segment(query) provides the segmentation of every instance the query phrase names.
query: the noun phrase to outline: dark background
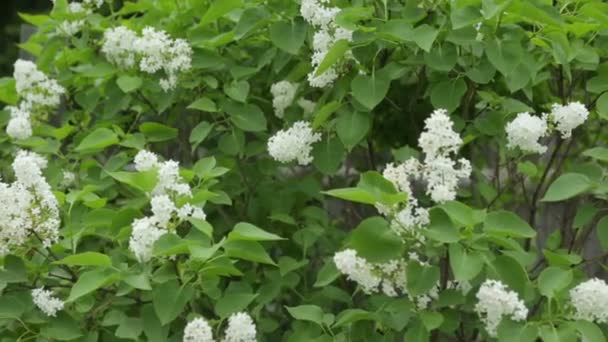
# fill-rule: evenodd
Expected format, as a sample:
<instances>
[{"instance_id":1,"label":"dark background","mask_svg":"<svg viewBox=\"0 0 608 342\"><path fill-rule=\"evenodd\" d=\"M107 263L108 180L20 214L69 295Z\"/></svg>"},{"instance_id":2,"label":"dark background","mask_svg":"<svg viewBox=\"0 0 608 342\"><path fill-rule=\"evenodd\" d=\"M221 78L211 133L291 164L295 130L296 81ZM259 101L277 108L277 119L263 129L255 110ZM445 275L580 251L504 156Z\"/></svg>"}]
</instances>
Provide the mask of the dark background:
<instances>
[{"instance_id":1,"label":"dark background","mask_svg":"<svg viewBox=\"0 0 608 342\"><path fill-rule=\"evenodd\" d=\"M17 13L20 12L31 14L36 13L46 13L51 9L52 5L51 0L0 0L0 77L12 75L14 61L18 58L18 47L20 36L20 27L23 22Z\"/></svg>"}]
</instances>

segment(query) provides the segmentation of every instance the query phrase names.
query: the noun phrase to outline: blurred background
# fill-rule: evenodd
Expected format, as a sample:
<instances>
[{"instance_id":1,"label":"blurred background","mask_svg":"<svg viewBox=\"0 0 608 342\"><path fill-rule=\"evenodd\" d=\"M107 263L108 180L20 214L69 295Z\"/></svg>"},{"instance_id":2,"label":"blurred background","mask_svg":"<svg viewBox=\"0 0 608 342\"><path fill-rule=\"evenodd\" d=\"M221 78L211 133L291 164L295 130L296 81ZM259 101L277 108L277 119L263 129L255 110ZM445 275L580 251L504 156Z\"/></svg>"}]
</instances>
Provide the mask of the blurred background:
<instances>
[{"instance_id":1,"label":"blurred background","mask_svg":"<svg viewBox=\"0 0 608 342\"><path fill-rule=\"evenodd\" d=\"M17 13L21 12L30 14L37 13L45 13L51 10L52 4L51 0L0 0L0 77L12 75L12 66L18 55L18 45L20 41L20 36L21 26L23 22Z\"/></svg>"}]
</instances>

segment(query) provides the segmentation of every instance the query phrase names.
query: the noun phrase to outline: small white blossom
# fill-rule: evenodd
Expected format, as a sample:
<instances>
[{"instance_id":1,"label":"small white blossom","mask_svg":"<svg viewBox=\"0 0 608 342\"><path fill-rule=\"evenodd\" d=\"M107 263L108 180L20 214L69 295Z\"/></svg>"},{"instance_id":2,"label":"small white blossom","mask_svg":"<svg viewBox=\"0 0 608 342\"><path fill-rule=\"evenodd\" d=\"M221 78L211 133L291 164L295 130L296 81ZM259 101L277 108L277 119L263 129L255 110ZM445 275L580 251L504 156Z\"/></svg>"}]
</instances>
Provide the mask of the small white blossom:
<instances>
[{"instance_id":1,"label":"small white blossom","mask_svg":"<svg viewBox=\"0 0 608 342\"><path fill-rule=\"evenodd\" d=\"M28 138L32 136L32 129L30 121L30 114L28 110L22 106L17 107L11 106L6 107L10 112L11 116L6 129L7 134L11 137L15 139L24 139Z\"/></svg>"},{"instance_id":2,"label":"small white blossom","mask_svg":"<svg viewBox=\"0 0 608 342\"><path fill-rule=\"evenodd\" d=\"M188 203L177 209L177 213L178 217L182 220L186 220L190 217L197 219L204 220L206 219L206 215L203 210L203 209L199 207L195 207Z\"/></svg>"},{"instance_id":3,"label":"small white blossom","mask_svg":"<svg viewBox=\"0 0 608 342\"><path fill-rule=\"evenodd\" d=\"M135 167L137 171L147 171L152 169L158 166L159 162L158 157L155 153L145 150L140 150L136 155L134 159Z\"/></svg>"},{"instance_id":4,"label":"small white blossom","mask_svg":"<svg viewBox=\"0 0 608 342\"><path fill-rule=\"evenodd\" d=\"M159 238L167 232L166 230L158 227L158 223L154 217L145 217L143 218L134 220L132 224L132 231L129 243L129 248L135 255L139 262L148 262L152 257L153 245Z\"/></svg>"},{"instance_id":5,"label":"small white blossom","mask_svg":"<svg viewBox=\"0 0 608 342\"><path fill-rule=\"evenodd\" d=\"M348 249L335 253L333 260L338 270L350 280L356 282L366 294L371 294L381 292L390 297L395 297L401 294L407 295L416 305L420 309L425 309L431 301L438 298L439 287L435 286L426 293L414 296L408 293L407 288L407 273L406 275L407 262L403 259L396 259L383 263L372 263L358 256L356 251L352 249ZM424 266L428 266L428 264L419 261L416 254L413 254L409 262L417 262Z\"/></svg>"},{"instance_id":6,"label":"small white blossom","mask_svg":"<svg viewBox=\"0 0 608 342\"><path fill-rule=\"evenodd\" d=\"M75 35L81 31L85 24L85 20L71 20L73 21L63 20L57 27L57 33L61 35L66 37L70 37Z\"/></svg>"},{"instance_id":7,"label":"small white blossom","mask_svg":"<svg viewBox=\"0 0 608 342\"><path fill-rule=\"evenodd\" d=\"M176 209L175 205L171 199L166 195L156 195L151 200L151 210L158 225L163 226L163 227L167 225Z\"/></svg>"},{"instance_id":8,"label":"small white blossom","mask_svg":"<svg viewBox=\"0 0 608 342\"><path fill-rule=\"evenodd\" d=\"M205 319L201 318L195 318L187 324L184 329L184 333L183 342L214 342L212 331L211 327Z\"/></svg>"},{"instance_id":9,"label":"small white blossom","mask_svg":"<svg viewBox=\"0 0 608 342\"><path fill-rule=\"evenodd\" d=\"M140 63L140 69L145 72L154 73L162 69L168 77L161 80L161 87L166 91L175 88L177 81L177 74L191 69L191 60L192 50L189 44L183 39L172 39L163 31L158 31L151 27L145 27L142 33L142 37L135 42L135 48L142 56Z\"/></svg>"},{"instance_id":10,"label":"small white blossom","mask_svg":"<svg viewBox=\"0 0 608 342\"><path fill-rule=\"evenodd\" d=\"M381 278L373 273L372 266L364 259L357 256L357 252L352 249L348 249L335 253L333 260L338 270L347 276L349 280L356 282L362 289L366 293L370 293L377 292L379 286L382 280Z\"/></svg>"},{"instance_id":11,"label":"small white blossom","mask_svg":"<svg viewBox=\"0 0 608 342\"><path fill-rule=\"evenodd\" d=\"M302 165L306 165L312 162L313 158L310 154L312 150L312 144L321 140L321 133L314 133L309 123L304 121L298 121L289 129L280 131L270 138L268 142L268 150L270 155L276 160L282 163L287 163L297 160L298 164Z\"/></svg>"},{"instance_id":12,"label":"small white blossom","mask_svg":"<svg viewBox=\"0 0 608 342\"><path fill-rule=\"evenodd\" d=\"M281 82L274 83L271 87L271 93L273 97L273 106L275 114L278 118L282 118L284 114L285 109L289 107L293 103L296 93L297 89L297 85L293 83L286 81L279 81Z\"/></svg>"},{"instance_id":13,"label":"small white blossom","mask_svg":"<svg viewBox=\"0 0 608 342\"><path fill-rule=\"evenodd\" d=\"M547 149L547 147L539 143L539 140L547 134L548 130L547 122L545 117L536 117L531 115L527 112L519 113L514 120L507 124L506 129L508 142L507 147L511 149L518 148L524 152L533 153L544 153Z\"/></svg>"},{"instance_id":14,"label":"small white blossom","mask_svg":"<svg viewBox=\"0 0 608 342\"><path fill-rule=\"evenodd\" d=\"M308 115L313 113L315 109L316 105L316 103L312 101L308 100L304 98L300 98L297 102L298 106L303 109L304 115Z\"/></svg>"},{"instance_id":15,"label":"small white blossom","mask_svg":"<svg viewBox=\"0 0 608 342\"><path fill-rule=\"evenodd\" d=\"M481 286L476 296L478 300L475 310L484 324L486 330L490 336L497 337L497 328L503 317L504 316L510 316L512 320L519 321L525 320L528 313L528 310L515 292L509 290L504 284L499 281L487 279Z\"/></svg>"},{"instance_id":16,"label":"small white blossom","mask_svg":"<svg viewBox=\"0 0 608 342\"><path fill-rule=\"evenodd\" d=\"M63 177L61 182L61 186L64 187L68 187L72 185L75 182L76 178L76 177L75 173L68 171L63 170Z\"/></svg>"},{"instance_id":17,"label":"small white blossom","mask_svg":"<svg viewBox=\"0 0 608 342\"><path fill-rule=\"evenodd\" d=\"M256 327L251 317L247 313L241 312L239 313L235 313L230 316L228 320L228 325L225 331L223 342L256 342Z\"/></svg>"},{"instance_id":18,"label":"small white blossom","mask_svg":"<svg viewBox=\"0 0 608 342\"><path fill-rule=\"evenodd\" d=\"M40 239L44 247L49 247L58 240L60 220L59 216L58 203L52 192L51 188L42 175L42 171L46 166L46 160L35 152L19 151L12 165L16 179L16 181L10 184L0 182L0 255L5 255L14 247L23 246L33 234Z\"/></svg>"},{"instance_id":19,"label":"small white blossom","mask_svg":"<svg viewBox=\"0 0 608 342\"><path fill-rule=\"evenodd\" d=\"M182 178L179 174L179 163L173 160L169 160L159 164L158 171L158 182L154 190L153 189L153 194L163 194L169 191L173 191L180 195L191 195L191 190L188 184L182 182Z\"/></svg>"},{"instance_id":20,"label":"small white blossom","mask_svg":"<svg viewBox=\"0 0 608 342\"><path fill-rule=\"evenodd\" d=\"M445 109L436 109L425 121L425 130L420 136L418 142L420 147L426 155L432 158L442 155L446 155L452 153L456 153L462 144L462 140L458 134L453 129L453 124Z\"/></svg>"},{"instance_id":21,"label":"small white blossom","mask_svg":"<svg viewBox=\"0 0 608 342\"><path fill-rule=\"evenodd\" d=\"M53 294L50 290L46 290L42 287L32 290L32 298L35 305L43 312L48 316L55 317L58 311L61 311L64 307L64 302L61 300L53 296Z\"/></svg>"},{"instance_id":22,"label":"small white blossom","mask_svg":"<svg viewBox=\"0 0 608 342\"><path fill-rule=\"evenodd\" d=\"M104 33L103 44L101 50L109 61L114 64L125 69L133 67L136 62L136 52L134 48L135 43L138 38L136 33L128 28L120 25L119 27L107 29Z\"/></svg>"},{"instance_id":23,"label":"small white blossom","mask_svg":"<svg viewBox=\"0 0 608 342\"><path fill-rule=\"evenodd\" d=\"M549 117L555 124L555 128L560 132L563 139L570 138L572 130L583 124L588 119L589 112L583 104L579 102L572 102L565 105L553 104L552 110Z\"/></svg>"},{"instance_id":24,"label":"small white blossom","mask_svg":"<svg viewBox=\"0 0 608 342\"><path fill-rule=\"evenodd\" d=\"M608 323L608 286L605 281L597 278L593 278L582 283L570 290L571 302L575 309L575 318L595 322L599 324Z\"/></svg>"},{"instance_id":25,"label":"small white blossom","mask_svg":"<svg viewBox=\"0 0 608 342\"><path fill-rule=\"evenodd\" d=\"M335 23L335 17L342 11L338 8L334 7L329 7L326 0L303 0L301 3L300 12L303 18L309 23L317 29L313 37L313 54L311 58L311 64L313 69L308 75L309 84L313 87L325 87L331 84L338 78L339 74L335 66L329 68L319 75L316 75L318 68L333 44L339 40L344 39L348 41L352 41L352 31L339 27Z\"/></svg>"},{"instance_id":26,"label":"small white blossom","mask_svg":"<svg viewBox=\"0 0 608 342\"><path fill-rule=\"evenodd\" d=\"M21 60L17 60L14 65L14 72L13 76L16 83L16 90L22 100L17 107L7 107L11 113L11 119L8 124L7 129L7 134L16 139L25 139L32 135L31 119L39 115L48 114L48 112L58 106L65 89L61 86L55 80L48 78L45 74L38 70L35 64L29 61Z\"/></svg>"},{"instance_id":27,"label":"small white blossom","mask_svg":"<svg viewBox=\"0 0 608 342\"><path fill-rule=\"evenodd\" d=\"M55 107L60 104L60 97L66 91L63 87L59 85L57 81L49 78L42 72L38 70L35 64L29 61L21 60L17 60L14 65L14 76L16 83L16 88L17 92L25 103L27 108L34 110L38 108L44 108Z\"/></svg>"}]
</instances>

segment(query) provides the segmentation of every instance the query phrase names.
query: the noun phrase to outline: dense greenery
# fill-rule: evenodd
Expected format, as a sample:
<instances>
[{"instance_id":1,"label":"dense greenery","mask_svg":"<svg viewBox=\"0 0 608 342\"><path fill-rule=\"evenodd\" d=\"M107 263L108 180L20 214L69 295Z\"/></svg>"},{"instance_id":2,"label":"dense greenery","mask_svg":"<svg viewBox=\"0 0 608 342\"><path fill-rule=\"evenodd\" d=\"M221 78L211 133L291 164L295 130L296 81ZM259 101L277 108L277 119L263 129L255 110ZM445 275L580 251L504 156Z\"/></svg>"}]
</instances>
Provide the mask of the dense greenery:
<instances>
[{"instance_id":1,"label":"dense greenery","mask_svg":"<svg viewBox=\"0 0 608 342\"><path fill-rule=\"evenodd\" d=\"M247 312L255 321L259 341L536 341L605 340L606 321L577 317L571 290L604 269L608 250L607 177L608 63L608 4L598 0L337 0L320 3L342 9L335 17L335 26L353 31L352 39L335 39L315 71L311 65L316 27L302 18L299 0L175 0L103 1L102 7L84 14L71 12L66 0L57 0L49 15L20 15L39 31L20 47L35 56L38 68L65 88L61 106L32 113L33 136L21 140L0 132L2 182L17 180L11 167L20 149L36 152L49 160L43 174L59 204L59 240L47 247L34 234L4 256L0 279L0 341L181 341L185 325L195 317L205 317L219 338L233 312ZM426 119L437 109L446 109L462 142L449 156L470 160L473 172L461 182L456 200L438 200L423 190L425 181L415 180L410 193L382 175L386 164L429 157L418 138L430 129ZM134 169L133 160L140 150L154 151L161 160L179 161L181 178L191 186L192 196L170 195L180 207L186 203L202 207L207 218L172 219L165 234L155 241L150 258L141 258L129 248L134 222L151 214L150 198L158 185L158 170ZM154 73L123 67L106 56L104 31L124 25L140 35L148 25L192 46L192 67L177 73L176 87L166 91L158 81L170 74L164 70ZM554 103L566 105L577 100L589 110L589 118L567 138L553 121L542 140L546 153L528 153L508 145L506 127L520 113L550 113ZM396 296L366 290L337 270L333 256L344 249L354 249L359 257L377 264L399 259L408 283ZM487 279L498 280L526 304L527 319L514 321L505 316L493 335L478 314L478 290ZM308 121L321 138L312 148L312 164L279 163L268 154L268 138L298 121ZM431 219L412 236L400 236L391 227L394 216L385 209L405 205L414 195ZM272 85L285 80L298 85L296 99L315 101L312 113L293 102L279 118L273 107ZM53 318L46 315L32 302L32 290L43 286L66 304ZM0 78L0 100L9 107L22 103L13 77ZM339 77L325 88L310 87L307 75L335 69ZM60 24L85 18L83 26L73 35L59 34ZM12 117L8 107L0 112L3 128ZM74 172L75 181L65 183L65 172ZM427 304L419 305L417 296L430 296ZM454 283L470 287L461 292Z\"/></svg>"}]
</instances>

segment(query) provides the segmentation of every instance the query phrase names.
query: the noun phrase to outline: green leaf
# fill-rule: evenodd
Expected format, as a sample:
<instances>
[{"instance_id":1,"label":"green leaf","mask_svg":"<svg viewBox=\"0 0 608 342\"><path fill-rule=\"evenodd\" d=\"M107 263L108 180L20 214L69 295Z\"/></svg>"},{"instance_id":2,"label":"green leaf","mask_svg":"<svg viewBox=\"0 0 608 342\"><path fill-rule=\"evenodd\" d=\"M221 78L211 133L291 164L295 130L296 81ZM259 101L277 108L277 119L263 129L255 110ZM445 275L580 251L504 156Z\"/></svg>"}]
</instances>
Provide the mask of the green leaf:
<instances>
[{"instance_id":1,"label":"green leaf","mask_svg":"<svg viewBox=\"0 0 608 342\"><path fill-rule=\"evenodd\" d=\"M145 290L147 291L152 289L150 282L147 275L143 273L139 273L141 274L132 274L124 275L122 281L134 288L136 289Z\"/></svg>"},{"instance_id":2,"label":"green leaf","mask_svg":"<svg viewBox=\"0 0 608 342\"><path fill-rule=\"evenodd\" d=\"M143 323L141 319L137 318L129 317L121 322L118 328L116 329L115 336L120 338L137 340L143 331Z\"/></svg>"},{"instance_id":3,"label":"green leaf","mask_svg":"<svg viewBox=\"0 0 608 342\"><path fill-rule=\"evenodd\" d=\"M439 268L435 266L426 266L414 261L408 262L406 272L408 293L414 296L425 294L432 288L437 285L440 275Z\"/></svg>"},{"instance_id":4,"label":"green leaf","mask_svg":"<svg viewBox=\"0 0 608 342\"><path fill-rule=\"evenodd\" d=\"M245 37L252 31L263 25L270 16L267 10L261 6L256 7L250 7L245 9L241 15L238 23L235 28L235 39L239 40Z\"/></svg>"},{"instance_id":5,"label":"green leaf","mask_svg":"<svg viewBox=\"0 0 608 342\"><path fill-rule=\"evenodd\" d=\"M603 216L598 222L596 226L596 232L601 246L604 251L608 251L608 216Z\"/></svg>"},{"instance_id":6,"label":"green leaf","mask_svg":"<svg viewBox=\"0 0 608 342\"><path fill-rule=\"evenodd\" d=\"M165 325L171 322L181 314L189 300L194 296L194 289L190 286L186 285L180 286L177 280L173 279L155 286L152 292L152 299L154 310L162 325Z\"/></svg>"},{"instance_id":7,"label":"green leaf","mask_svg":"<svg viewBox=\"0 0 608 342\"><path fill-rule=\"evenodd\" d=\"M86 252L82 253L73 255L66 257L61 260L54 262L56 264L62 264L74 266L101 266L108 267L112 265L112 263L110 259L107 255L95 252Z\"/></svg>"},{"instance_id":8,"label":"green leaf","mask_svg":"<svg viewBox=\"0 0 608 342\"><path fill-rule=\"evenodd\" d=\"M308 321L313 322L319 325L323 325L323 318L324 314L323 310L319 307L315 305L302 305L295 307L291 307L285 306L290 315L297 320Z\"/></svg>"},{"instance_id":9,"label":"green leaf","mask_svg":"<svg viewBox=\"0 0 608 342\"><path fill-rule=\"evenodd\" d=\"M269 233L264 230L249 223L241 222L236 224L232 231L229 233L228 238L229 241L237 240L256 241L272 241L285 240L285 239L275 234Z\"/></svg>"},{"instance_id":10,"label":"green leaf","mask_svg":"<svg viewBox=\"0 0 608 342\"><path fill-rule=\"evenodd\" d=\"M52 341L71 341L83 336L83 333L78 322L64 312L60 312L57 316L49 319L40 331L40 335Z\"/></svg>"},{"instance_id":11,"label":"green leaf","mask_svg":"<svg viewBox=\"0 0 608 342\"><path fill-rule=\"evenodd\" d=\"M174 139L178 136L178 129L160 123L154 122L145 122L139 126L139 131L145 135L148 141L153 142L167 141Z\"/></svg>"},{"instance_id":12,"label":"green leaf","mask_svg":"<svg viewBox=\"0 0 608 342\"><path fill-rule=\"evenodd\" d=\"M359 188L343 188L339 189L333 189L322 193L338 198L354 202L375 205L377 201L375 196L366 190Z\"/></svg>"},{"instance_id":13,"label":"green leaf","mask_svg":"<svg viewBox=\"0 0 608 342\"><path fill-rule=\"evenodd\" d=\"M488 40L485 51L488 58L492 65L504 75L506 76L510 75L521 62L523 51L521 43L517 41L513 41L501 40L496 38Z\"/></svg>"},{"instance_id":14,"label":"green leaf","mask_svg":"<svg viewBox=\"0 0 608 342\"><path fill-rule=\"evenodd\" d=\"M195 150L198 146L209 134L213 130L214 125L206 121L202 121L196 126L192 130L190 134L189 141L192 146L192 149Z\"/></svg>"},{"instance_id":15,"label":"green leaf","mask_svg":"<svg viewBox=\"0 0 608 342\"><path fill-rule=\"evenodd\" d=\"M183 239L177 235L173 233L167 232L161 236L154 242L153 247L153 256L158 257L171 256L179 254L187 254L189 251L189 245L188 241Z\"/></svg>"},{"instance_id":16,"label":"green leaf","mask_svg":"<svg viewBox=\"0 0 608 342\"><path fill-rule=\"evenodd\" d=\"M381 71L374 73L371 76L358 74L351 82L351 88L354 98L363 105L370 110L377 106L385 97L390 87L390 79L386 74Z\"/></svg>"},{"instance_id":17,"label":"green leaf","mask_svg":"<svg viewBox=\"0 0 608 342\"><path fill-rule=\"evenodd\" d=\"M492 270L497 275L499 280L503 281L508 287L522 295L526 292L526 288L529 284L527 274L523 267L514 258L504 255L500 255L491 262L486 264L489 267L485 268Z\"/></svg>"},{"instance_id":18,"label":"green leaf","mask_svg":"<svg viewBox=\"0 0 608 342\"><path fill-rule=\"evenodd\" d=\"M344 39L340 39L333 44L331 48L327 52L324 58L319 65L314 75L316 77L322 74L336 63L340 59L341 59L349 48L349 45L348 41Z\"/></svg>"},{"instance_id":19,"label":"green leaf","mask_svg":"<svg viewBox=\"0 0 608 342\"><path fill-rule=\"evenodd\" d=\"M421 24L423 25L418 26L413 30L413 34L412 38L417 45L421 48L427 52L429 52L431 47L437 36L439 32L437 29L426 24Z\"/></svg>"},{"instance_id":20,"label":"green leaf","mask_svg":"<svg viewBox=\"0 0 608 342\"><path fill-rule=\"evenodd\" d=\"M313 157L313 165L324 174L330 175L336 172L342 163L343 157L345 153L344 147L339 138L337 137L333 137L331 138L326 138L321 141L316 143L313 147L312 155Z\"/></svg>"},{"instance_id":21,"label":"green leaf","mask_svg":"<svg viewBox=\"0 0 608 342\"><path fill-rule=\"evenodd\" d=\"M484 260L481 253L472 250L470 251L465 250L460 244L451 244L449 247L449 261L456 280L463 281L469 281L479 274L483 268Z\"/></svg>"},{"instance_id":22,"label":"green leaf","mask_svg":"<svg viewBox=\"0 0 608 342\"><path fill-rule=\"evenodd\" d=\"M199 110L205 112L217 112L218 110L216 104L210 99L206 97L202 97L194 101L186 108Z\"/></svg>"},{"instance_id":23,"label":"green leaf","mask_svg":"<svg viewBox=\"0 0 608 342\"><path fill-rule=\"evenodd\" d=\"M606 341L606 338L601 328L597 325L591 322L584 320L580 320L576 321L567 323L572 327L578 331L585 341L592 342L599 342Z\"/></svg>"},{"instance_id":24,"label":"green leaf","mask_svg":"<svg viewBox=\"0 0 608 342\"><path fill-rule=\"evenodd\" d=\"M517 215L511 212L503 210L499 210L487 214L484 224L484 230L489 233L491 233L521 238L531 238L537 234L531 226Z\"/></svg>"},{"instance_id":25,"label":"green leaf","mask_svg":"<svg viewBox=\"0 0 608 342\"><path fill-rule=\"evenodd\" d=\"M538 285L540 293L545 296L550 298L554 297L560 291L566 288L572 282L573 278L573 274L572 270L565 270L561 268L555 267L548 267L541 272L538 278Z\"/></svg>"},{"instance_id":26,"label":"green leaf","mask_svg":"<svg viewBox=\"0 0 608 342\"><path fill-rule=\"evenodd\" d=\"M51 19L48 15L38 15L22 13L18 12L19 17L25 21L26 22L34 26L40 26Z\"/></svg>"},{"instance_id":27,"label":"green leaf","mask_svg":"<svg viewBox=\"0 0 608 342\"><path fill-rule=\"evenodd\" d=\"M232 240L225 243L223 247L225 249L226 255L232 258L237 258L250 261L273 265L277 265L275 263L264 249L262 245L255 241L236 240Z\"/></svg>"},{"instance_id":28,"label":"green leaf","mask_svg":"<svg viewBox=\"0 0 608 342\"><path fill-rule=\"evenodd\" d=\"M459 29L467 26L471 26L481 21L481 15L479 9L471 6L467 6L461 8L453 9L450 14L450 19L452 23L452 29Z\"/></svg>"},{"instance_id":29,"label":"green leaf","mask_svg":"<svg viewBox=\"0 0 608 342\"><path fill-rule=\"evenodd\" d=\"M600 147L596 147L587 150L583 152L583 155L587 156L600 161L608 162L608 148Z\"/></svg>"},{"instance_id":30,"label":"green leaf","mask_svg":"<svg viewBox=\"0 0 608 342\"><path fill-rule=\"evenodd\" d=\"M14 79L6 77L2 77L0 80L0 101L10 105L16 105L19 99L19 96L16 91L16 83Z\"/></svg>"},{"instance_id":31,"label":"green leaf","mask_svg":"<svg viewBox=\"0 0 608 342\"><path fill-rule=\"evenodd\" d=\"M95 269L95 270L83 273L78 279L71 289L67 302L72 302L83 296L84 296L104 286L111 284L120 278L118 274L111 270L101 269Z\"/></svg>"},{"instance_id":32,"label":"green leaf","mask_svg":"<svg viewBox=\"0 0 608 342\"><path fill-rule=\"evenodd\" d=\"M336 129L338 136L348 150L352 150L360 141L364 139L371 127L371 121L368 113L356 112L346 112L338 118Z\"/></svg>"},{"instance_id":33,"label":"green leaf","mask_svg":"<svg viewBox=\"0 0 608 342\"><path fill-rule=\"evenodd\" d=\"M231 98L236 101L241 102L245 102L249 93L250 89L250 84L246 81L235 81L224 85L224 92Z\"/></svg>"},{"instance_id":34,"label":"green leaf","mask_svg":"<svg viewBox=\"0 0 608 342\"><path fill-rule=\"evenodd\" d=\"M277 22L270 26L269 31L269 35L272 42L280 49L290 54L297 55L305 40L307 29L307 25L300 19L295 19L288 22L282 21Z\"/></svg>"},{"instance_id":35,"label":"green leaf","mask_svg":"<svg viewBox=\"0 0 608 342\"><path fill-rule=\"evenodd\" d=\"M458 231L446 213L438 208L434 208L430 210L430 223L427 230L423 230L423 234L436 241L443 243L451 243L456 242L460 239Z\"/></svg>"},{"instance_id":36,"label":"green leaf","mask_svg":"<svg viewBox=\"0 0 608 342\"><path fill-rule=\"evenodd\" d=\"M582 174L574 173L565 173L560 176L550 185L541 201L546 202L553 202L562 201L576 196L586 192L592 188L592 184L588 177Z\"/></svg>"},{"instance_id":37,"label":"green leaf","mask_svg":"<svg viewBox=\"0 0 608 342\"><path fill-rule=\"evenodd\" d=\"M111 177L120 182L126 184L142 191L143 192L151 192L156 185L157 181L157 170L148 170L150 171L138 172L126 172L122 171L114 172L107 172Z\"/></svg>"},{"instance_id":38,"label":"green leaf","mask_svg":"<svg viewBox=\"0 0 608 342\"><path fill-rule=\"evenodd\" d=\"M107 128L98 128L85 137L74 150L78 151L89 152L99 151L109 146L117 144L119 140L116 134L111 130Z\"/></svg>"},{"instance_id":39,"label":"green leaf","mask_svg":"<svg viewBox=\"0 0 608 342\"><path fill-rule=\"evenodd\" d=\"M140 77L123 75L118 78L116 82L119 87L123 92L128 93L134 91L138 89L142 86L143 82L143 81Z\"/></svg>"},{"instance_id":40,"label":"green leaf","mask_svg":"<svg viewBox=\"0 0 608 342\"><path fill-rule=\"evenodd\" d=\"M3 268L0 272L0 281L7 283L17 283L26 282L28 278L27 275L27 270L25 264L21 258L14 255L9 254L4 257L4 263Z\"/></svg>"},{"instance_id":41,"label":"green leaf","mask_svg":"<svg viewBox=\"0 0 608 342\"><path fill-rule=\"evenodd\" d=\"M500 323L498 327L498 337L499 342L533 342L537 341L538 329L535 324L523 324L515 322L509 319L503 319Z\"/></svg>"},{"instance_id":42,"label":"green leaf","mask_svg":"<svg viewBox=\"0 0 608 342\"><path fill-rule=\"evenodd\" d=\"M435 108L442 108L448 110L448 112L452 112L460 106L461 100L467 89L466 82L461 78L452 81L450 80L442 81L433 85L431 89L431 102Z\"/></svg>"},{"instance_id":43,"label":"green leaf","mask_svg":"<svg viewBox=\"0 0 608 342\"><path fill-rule=\"evenodd\" d=\"M250 303L258 296L258 294L248 293L242 293L237 292L233 293L225 293L223 297L218 300L215 305L215 311L220 318L224 319L230 316L231 314L245 310Z\"/></svg>"},{"instance_id":44,"label":"green leaf","mask_svg":"<svg viewBox=\"0 0 608 342\"><path fill-rule=\"evenodd\" d=\"M355 322L364 320L375 321L377 318L375 314L371 312L360 309L346 309L339 314L333 327L339 327L347 325Z\"/></svg>"},{"instance_id":45,"label":"green leaf","mask_svg":"<svg viewBox=\"0 0 608 342\"><path fill-rule=\"evenodd\" d=\"M598 99L596 103L596 109L600 117L604 119L604 120L608 120L608 93L603 93ZM0 100L2 100L2 90L0 85Z\"/></svg>"},{"instance_id":46,"label":"green leaf","mask_svg":"<svg viewBox=\"0 0 608 342\"><path fill-rule=\"evenodd\" d=\"M353 230L347 243L358 252L359 256L371 262L384 262L393 259L398 258L401 254L403 247L401 240L393 231L386 220L381 217L375 216L364 220Z\"/></svg>"},{"instance_id":47,"label":"green leaf","mask_svg":"<svg viewBox=\"0 0 608 342\"><path fill-rule=\"evenodd\" d=\"M317 112L313 121L312 126L313 129L316 129L325 123L330 116L337 110L341 107L341 102L333 101L326 104L320 109Z\"/></svg>"},{"instance_id":48,"label":"green leaf","mask_svg":"<svg viewBox=\"0 0 608 342\"><path fill-rule=\"evenodd\" d=\"M201 19L200 25L205 25L210 23L214 21L223 16L229 12L235 9L243 7L243 2L240 0L215 0L208 9L205 13Z\"/></svg>"},{"instance_id":49,"label":"green leaf","mask_svg":"<svg viewBox=\"0 0 608 342\"><path fill-rule=\"evenodd\" d=\"M446 212L451 219L456 225L460 227L465 226L472 226L478 223L475 219L473 209L466 205L458 201L449 201L440 205L439 208Z\"/></svg>"},{"instance_id":50,"label":"green leaf","mask_svg":"<svg viewBox=\"0 0 608 342\"><path fill-rule=\"evenodd\" d=\"M252 104L242 104L231 101L223 101L222 107L229 115L231 120L235 126L245 131L256 132L264 131L266 128L267 122L264 114L260 108Z\"/></svg>"},{"instance_id":51,"label":"green leaf","mask_svg":"<svg viewBox=\"0 0 608 342\"><path fill-rule=\"evenodd\" d=\"M334 261L330 259L325 262L324 266L320 269L317 275L317 278L313 286L314 288L324 287L328 285L338 278L342 274L338 271Z\"/></svg>"},{"instance_id":52,"label":"green leaf","mask_svg":"<svg viewBox=\"0 0 608 342\"><path fill-rule=\"evenodd\" d=\"M358 188L366 190L375 197L377 203L380 203L389 206L391 206L397 203L407 201L407 196L405 193L397 192L392 182L383 177L381 174L375 171L368 171L361 174L360 179L357 185Z\"/></svg>"}]
</instances>

